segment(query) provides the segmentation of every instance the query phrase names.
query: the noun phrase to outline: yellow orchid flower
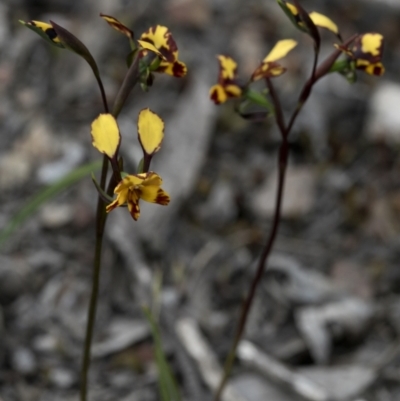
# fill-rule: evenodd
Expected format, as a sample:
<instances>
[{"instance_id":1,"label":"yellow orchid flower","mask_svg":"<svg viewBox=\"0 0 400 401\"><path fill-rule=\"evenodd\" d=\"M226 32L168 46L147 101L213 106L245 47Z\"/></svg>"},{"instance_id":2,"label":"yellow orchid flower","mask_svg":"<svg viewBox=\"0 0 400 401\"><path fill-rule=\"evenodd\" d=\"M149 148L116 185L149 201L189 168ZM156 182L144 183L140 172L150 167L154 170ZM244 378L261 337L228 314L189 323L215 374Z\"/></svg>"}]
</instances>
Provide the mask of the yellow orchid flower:
<instances>
[{"instance_id":1,"label":"yellow orchid flower","mask_svg":"<svg viewBox=\"0 0 400 401\"><path fill-rule=\"evenodd\" d=\"M220 67L218 82L219 83L211 87L210 92L210 97L214 102L216 104L220 104L226 102L228 98L239 97L242 95L242 89L237 83L237 63L231 58L227 56L223 55L218 55L217 57L219 61Z\"/></svg>"},{"instance_id":2,"label":"yellow orchid flower","mask_svg":"<svg viewBox=\"0 0 400 401\"><path fill-rule=\"evenodd\" d=\"M105 208L108 213L117 207L127 204L130 214L134 220L138 220L140 215L139 200L142 199L145 201L162 205L168 205L170 201L169 195L161 188L162 180L160 176L154 172L148 172L135 175L126 175L115 188L114 193L117 194L117 198Z\"/></svg>"},{"instance_id":3,"label":"yellow orchid flower","mask_svg":"<svg viewBox=\"0 0 400 401\"><path fill-rule=\"evenodd\" d=\"M349 58L349 59L354 61L355 69L363 70L365 72L370 75L380 76L384 74L385 69L381 61L384 44L384 36L378 33L365 33L357 37L350 46L346 47L339 45L335 45L335 47L344 52Z\"/></svg>"},{"instance_id":4,"label":"yellow orchid flower","mask_svg":"<svg viewBox=\"0 0 400 401\"><path fill-rule=\"evenodd\" d=\"M279 40L270 52L264 59L258 68L254 72L251 77L251 81L256 81L260 79L265 78L276 77L284 73L286 69L276 62L286 56L293 48L297 46L297 42L291 39Z\"/></svg>"},{"instance_id":5,"label":"yellow orchid flower","mask_svg":"<svg viewBox=\"0 0 400 401\"><path fill-rule=\"evenodd\" d=\"M154 46L164 57L155 71L165 73L177 77L181 77L185 76L187 72L187 68L185 64L178 60L178 49L175 41L173 38L171 33L167 27L159 25L152 27L141 35L139 42L144 51L149 50L155 51L148 48L141 42L147 42Z\"/></svg>"}]
</instances>

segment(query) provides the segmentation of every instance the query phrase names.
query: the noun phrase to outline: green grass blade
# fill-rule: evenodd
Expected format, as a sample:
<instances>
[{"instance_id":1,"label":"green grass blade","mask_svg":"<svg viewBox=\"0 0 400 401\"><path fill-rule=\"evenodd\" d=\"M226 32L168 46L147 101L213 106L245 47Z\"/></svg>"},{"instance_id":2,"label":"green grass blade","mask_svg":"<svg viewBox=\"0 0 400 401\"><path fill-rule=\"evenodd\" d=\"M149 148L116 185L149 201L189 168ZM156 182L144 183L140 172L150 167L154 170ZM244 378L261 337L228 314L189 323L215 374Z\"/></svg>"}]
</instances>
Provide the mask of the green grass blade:
<instances>
[{"instance_id":1,"label":"green grass blade","mask_svg":"<svg viewBox=\"0 0 400 401\"><path fill-rule=\"evenodd\" d=\"M155 347L155 352L156 362L159 373L159 389L162 401L180 401L181 399L176 382L169 365L163 350L161 338L160 333L158 326L153 317L149 309L144 306L143 310L146 317L150 325Z\"/></svg>"},{"instance_id":2,"label":"green grass blade","mask_svg":"<svg viewBox=\"0 0 400 401\"><path fill-rule=\"evenodd\" d=\"M0 232L0 245L5 242L16 229L22 224L43 204L88 175L93 171L98 170L101 166L101 161L96 161L77 168L50 186L46 187L33 197L10 221Z\"/></svg>"}]
</instances>

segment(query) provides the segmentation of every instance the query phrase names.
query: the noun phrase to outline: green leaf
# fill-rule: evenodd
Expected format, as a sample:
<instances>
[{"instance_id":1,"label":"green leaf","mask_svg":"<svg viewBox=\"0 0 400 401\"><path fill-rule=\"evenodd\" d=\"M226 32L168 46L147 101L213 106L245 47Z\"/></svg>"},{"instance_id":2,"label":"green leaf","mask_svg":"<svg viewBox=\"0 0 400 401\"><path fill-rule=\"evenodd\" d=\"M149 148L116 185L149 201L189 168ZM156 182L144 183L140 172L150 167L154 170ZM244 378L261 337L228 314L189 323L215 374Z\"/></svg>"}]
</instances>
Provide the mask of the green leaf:
<instances>
[{"instance_id":1,"label":"green leaf","mask_svg":"<svg viewBox=\"0 0 400 401\"><path fill-rule=\"evenodd\" d=\"M176 381L173 375L163 349L162 344L159 328L155 320L150 311L147 307L143 307L143 311L149 323L154 341L156 362L159 374L159 386L160 396L162 401L180 401L181 397L177 387Z\"/></svg>"},{"instance_id":2,"label":"green leaf","mask_svg":"<svg viewBox=\"0 0 400 401\"><path fill-rule=\"evenodd\" d=\"M31 199L9 222L0 232L0 245L6 241L16 229L20 226L37 211L39 207L60 193L85 177L95 170L98 170L101 166L101 162L97 161L82 166L76 169L50 186L42 190Z\"/></svg>"},{"instance_id":3,"label":"green leaf","mask_svg":"<svg viewBox=\"0 0 400 401\"><path fill-rule=\"evenodd\" d=\"M273 112L274 111L274 107L270 101L261 93L249 89L244 93L244 97L251 102L262 107L266 108L269 112Z\"/></svg>"},{"instance_id":4,"label":"green leaf","mask_svg":"<svg viewBox=\"0 0 400 401\"><path fill-rule=\"evenodd\" d=\"M101 187L99 183L97 181L93 172L91 175L92 180L99 195L105 202L107 202L111 203L113 200L113 198L108 195Z\"/></svg>"},{"instance_id":5,"label":"green leaf","mask_svg":"<svg viewBox=\"0 0 400 401\"><path fill-rule=\"evenodd\" d=\"M349 83L352 84L356 82L357 78L356 72L355 69L355 62L347 59L343 60L339 60L334 63L331 67L328 72L329 73L337 72L344 76Z\"/></svg>"}]
</instances>

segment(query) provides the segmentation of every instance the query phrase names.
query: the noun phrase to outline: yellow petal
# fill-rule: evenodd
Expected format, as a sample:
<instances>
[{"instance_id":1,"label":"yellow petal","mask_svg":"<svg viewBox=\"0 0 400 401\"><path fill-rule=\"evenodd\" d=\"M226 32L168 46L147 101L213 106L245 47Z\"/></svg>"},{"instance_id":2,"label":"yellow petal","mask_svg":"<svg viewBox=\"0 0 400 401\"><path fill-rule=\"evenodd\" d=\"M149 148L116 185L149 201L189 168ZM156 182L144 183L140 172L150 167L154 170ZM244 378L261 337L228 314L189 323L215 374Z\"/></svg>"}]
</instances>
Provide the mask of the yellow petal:
<instances>
[{"instance_id":1,"label":"yellow petal","mask_svg":"<svg viewBox=\"0 0 400 401\"><path fill-rule=\"evenodd\" d=\"M225 86L225 91L229 97L240 97L242 93L242 89L239 86L231 84Z\"/></svg>"},{"instance_id":2,"label":"yellow petal","mask_svg":"<svg viewBox=\"0 0 400 401\"><path fill-rule=\"evenodd\" d=\"M151 203L155 203L163 205L168 205L170 198L168 194L161 188L162 180L160 176L153 172L149 172L146 179L143 181L143 185L140 188L140 196L143 200Z\"/></svg>"},{"instance_id":3,"label":"yellow petal","mask_svg":"<svg viewBox=\"0 0 400 401\"><path fill-rule=\"evenodd\" d=\"M237 64L233 59L227 56L222 55L218 55L217 57L220 63L220 72L221 78L225 80L226 79L232 80L236 77Z\"/></svg>"},{"instance_id":4,"label":"yellow petal","mask_svg":"<svg viewBox=\"0 0 400 401\"><path fill-rule=\"evenodd\" d=\"M164 137L164 123L162 119L154 112L147 108L140 111L138 119L138 137L144 152L148 155L152 155L160 149L162 141Z\"/></svg>"},{"instance_id":5,"label":"yellow petal","mask_svg":"<svg viewBox=\"0 0 400 401\"><path fill-rule=\"evenodd\" d=\"M122 33L132 40L133 37L133 32L127 27L114 17L100 13L100 16L112 27L116 30Z\"/></svg>"},{"instance_id":6,"label":"yellow petal","mask_svg":"<svg viewBox=\"0 0 400 401\"><path fill-rule=\"evenodd\" d=\"M169 75L176 77L182 77L186 75L187 73L187 69L186 64L178 60L177 60L173 62L162 61L156 71L159 72L163 72Z\"/></svg>"},{"instance_id":7,"label":"yellow petal","mask_svg":"<svg viewBox=\"0 0 400 401\"><path fill-rule=\"evenodd\" d=\"M91 126L92 143L94 147L104 154L108 156L110 159L114 157L118 149L120 142L120 135L117 123L114 117L110 114L100 114L99 117L94 120Z\"/></svg>"},{"instance_id":8,"label":"yellow petal","mask_svg":"<svg viewBox=\"0 0 400 401\"><path fill-rule=\"evenodd\" d=\"M138 40L138 42L141 48L148 50L157 54L161 59L166 60L165 56L151 43L143 40Z\"/></svg>"},{"instance_id":9,"label":"yellow petal","mask_svg":"<svg viewBox=\"0 0 400 401\"><path fill-rule=\"evenodd\" d=\"M148 202L163 205L165 206L169 204L170 200L170 198L169 194L162 189L163 188L152 186L148 186L143 189L141 199Z\"/></svg>"},{"instance_id":10,"label":"yellow petal","mask_svg":"<svg viewBox=\"0 0 400 401\"><path fill-rule=\"evenodd\" d=\"M116 199L112 202L106 206L106 212L108 213L115 209L117 207L122 205L122 202L120 205L119 200L118 198Z\"/></svg>"},{"instance_id":11,"label":"yellow petal","mask_svg":"<svg viewBox=\"0 0 400 401\"><path fill-rule=\"evenodd\" d=\"M298 43L294 40L290 39L284 39L286 40L281 40L277 42L273 49L270 52L264 59L263 62L265 63L278 60L286 56L297 44Z\"/></svg>"},{"instance_id":12,"label":"yellow petal","mask_svg":"<svg viewBox=\"0 0 400 401\"><path fill-rule=\"evenodd\" d=\"M148 39L158 49L164 48L170 50L174 51L177 49L171 49L170 43L170 37L172 36L168 28L164 26L158 25L151 28L147 31L142 34L140 40L144 40Z\"/></svg>"},{"instance_id":13,"label":"yellow petal","mask_svg":"<svg viewBox=\"0 0 400 401\"><path fill-rule=\"evenodd\" d=\"M317 12L310 12L309 16L315 25L329 30L336 34L337 35L339 34L339 30L336 24L329 18L324 15Z\"/></svg>"},{"instance_id":14,"label":"yellow petal","mask_svg":"<svg viewBox=\"0 0 400 401\"><path fill-rule=\"evenodd\" d=\"M362 70L368 74L371 75L380 76L384 74L385 70L384 66L381 62L373 63L372 63L367 60L358 59L357 61L356 59L356 68Z\"/></svg>"},{"instance_id":15,"label":"yellow petal","mask_svg":"<svg viewBox=\"0 0 400 401\"><path fill-rule=\"evenodd\" d=\"M215 104L219 104L223 103L227 101L228 97L225 91L223 86L219 84L215 84L217 85L212 86L209 92L209 93L211 100L213 100Z\"/></svg>"},{"instance_id":16,"label":"yellow petal","mask_svg":"<svg viewBox=\"0 0 400 401\"><path fill-rule=\"evenodd\" d=\"M382 35L378 33L366 33L368 34L364 34L361 38L361 49L363 53L369 53L373 55L374 56L378 56L381 54L382 50L383 38L384 40L383 35Z\"/></svg>"}]
</instances>

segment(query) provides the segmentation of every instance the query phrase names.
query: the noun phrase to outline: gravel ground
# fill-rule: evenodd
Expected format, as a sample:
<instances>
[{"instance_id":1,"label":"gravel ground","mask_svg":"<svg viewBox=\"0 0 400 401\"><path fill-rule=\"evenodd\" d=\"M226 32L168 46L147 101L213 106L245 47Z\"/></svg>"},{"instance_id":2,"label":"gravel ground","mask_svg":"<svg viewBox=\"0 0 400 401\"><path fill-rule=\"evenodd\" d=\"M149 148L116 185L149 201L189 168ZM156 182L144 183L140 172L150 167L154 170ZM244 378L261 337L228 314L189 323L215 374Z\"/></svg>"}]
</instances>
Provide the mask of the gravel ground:
<instances>
[{"instance_id":1,"label":"gravel ground","mask_svg":"<svg viewBox=\"0 0 400 401\"><path fill-rule=\"evenodd\" d=\"M208 98L208 89L216 82L218 69L216 53L230 54L238 60L240 76L247 77L278 39L294 37L300 45L284 62L289 72L275 82L286 114L293 109L295 98L311 67L312 48L309 38L295 30L273 0L200 0L84 0L75 3L64 0L2 0L0 8L0 228L4 226L42 188L53 183L77 167L99 158L91 146L90 123L103 109L96 84L87 65L71 53L52 48L17 20L53 20L81 38L98 61L109 101L113 101L126 71L125 58L129 50L126 39L111 29L97 14L112 14L134 29L136 37L150 26L160 24L170 27L189 72L185 79L157 76L153 87L147 94L136 88L118 120L123 137L122 150L127 171L135 167L141 152L135 136L138 111L147 106L165 118L165 143L153 163L172 199L170 206L144 205L138 224L128 217L125 209L110 214L104 248L100 295L90 380L90 400L159 401L153 343L141 306L145 303L157 310L166 353L186 401L208 400L229 346L243 300L270 227L276 184L276 160L280 139L272 119L254 124L237 116L231 103L217 107ZM305 8L325 13L338 23L345 38L356 32L375 31L385 35L385 75L381 78L362 76L351 86L340 76L329 76L318 84L290 136L290 157L282 221L274 250L255 300L225 400L391 401L400 399L400 162L399 68L400 62L400 9L395 1L303 1ZM88 176L45 203L2 244L0 259L0 401L78 400L80 362L92 273L96 192ZM327 55L335 38L324 31L322 53Z\"/></svg>"}]
</instances>

